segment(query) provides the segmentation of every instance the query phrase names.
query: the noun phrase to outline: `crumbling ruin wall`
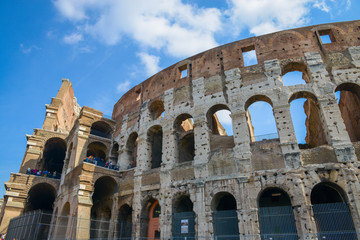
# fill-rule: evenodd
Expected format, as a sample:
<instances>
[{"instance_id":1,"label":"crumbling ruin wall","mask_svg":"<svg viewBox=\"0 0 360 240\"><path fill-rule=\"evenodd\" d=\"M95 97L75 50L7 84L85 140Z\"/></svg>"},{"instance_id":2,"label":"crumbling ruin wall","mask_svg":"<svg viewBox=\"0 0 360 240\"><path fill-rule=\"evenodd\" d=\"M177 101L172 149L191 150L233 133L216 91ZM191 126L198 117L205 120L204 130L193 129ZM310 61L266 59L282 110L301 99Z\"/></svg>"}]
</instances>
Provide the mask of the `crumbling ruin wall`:
<instances>
[{"instance_id":1,"label":"crumbling ruin wall","mask_svg":"<svg viewBox=\"0 0 360 240\"><path fill-rule=\"evenodd\" d=\"M196 236L214 238L215 230L214 216L221 198L234 199L235 203L231 210L235 211L239 234L257 236L262 232L259 224L260 198L265 191L277 189L289 197L297 234L302 239L317 233L317 225L312 211L311 192L320 184L329 184L338 190L349 208L357 232L360 227L359 157L360 149L358 142L353 143L347 125L348 117L343 119L334 93L341 84L360 85L360 21L313 26L284 31L234 42L195 55L161 71L124 94L115 105L111 120L103 118L101 112L84 106L66 137L67 148L62 179L58 181L59 187L53 213L58 213L70 206L69 215L89 220L72 222L79 232L67 231L66 237L90 238L91 218L94 206L101 205L102 198L92 198L97 180L108 179L117 188L103 201L111 215L106 217L113 223L105 227L116 237L118 233L114 224L122 216L132 220L132 236L146 238L151 217L150 210L156 203L160 205L161 211L158 221L161 238L170 238L173 234L173 216L176 210L175 202L183 197L192 203L192 209L187 209L196 215ZM277 129L277 139L256 141L248 107L256 101L264 101L272 107ZM299 148L290 112L290 102L299 98L307 99L305 111L307 115L308 143L307 149ZM84 161L90 144L95 142L101 143L107 159L114 153L112 146L116 146L118 170L107 169ZM231 112L233 136L224 136L217 119L210 117L215 111L227 109ZM306 84L284 86L281 76L292 71L301 71ZM192 134L194 154L190 154L185 157L178 152L185 144L181 141L188 133ZM111 137L104 137L93 134L92 128L99 120L113 131ZM257 61L255 65L245 66L243 53L255 49ZM179 132L179 121L191 118L194 124L187 122L187 131ZM324 45L320 37L330 33L332 42ZM38 148L30 153L41 155L42 149ZM345 96L340 105L349 104ZM26 162L34 159L29 153ZM187 76L181 75L187 69Z\"/></svg>"}]
</instances>

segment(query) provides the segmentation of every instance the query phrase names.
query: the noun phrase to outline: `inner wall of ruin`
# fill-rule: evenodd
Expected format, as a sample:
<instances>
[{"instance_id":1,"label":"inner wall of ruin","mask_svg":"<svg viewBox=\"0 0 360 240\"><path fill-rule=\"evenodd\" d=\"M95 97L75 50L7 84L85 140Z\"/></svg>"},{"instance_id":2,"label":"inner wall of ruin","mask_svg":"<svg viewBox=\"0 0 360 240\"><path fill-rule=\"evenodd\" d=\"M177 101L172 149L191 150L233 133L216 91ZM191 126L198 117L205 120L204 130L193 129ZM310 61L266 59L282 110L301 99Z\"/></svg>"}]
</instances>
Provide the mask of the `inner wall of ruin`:
<instances>
[{"instance_id":1,"label":"inner wall of ruin","mask_svg":"<svg viewBox=\"0 0 360 240\"><path fill-rule=\"evenodd\" d=\"M312 234L318 231L312 208L312 194L317 186L330 186L338 192L349 208L356 231L360 235L360 186L359 182L360 164L358 160L360 153L359 112L360 100L360 20L299 28L247 39L227 44L188 58L161 71L124 94L114 106L112 119L104 118L102 112L88 107L79 108L73 95L71 83L65 79L58 95L48 106L43 128L34 130L33 136L29 134L26 152L19 173L12 173L9 182L5 183L7 189L2 215L1 231L6 232L7 224L11 218L27 211L29 191L39 184L46 184L52 187L56 193L52 211L55 216L63 214L76 217L68 221L54 219L66 225L65 230L52 229L53 236L79 238L119 236L118 220L130 222L131 235L138 237L147 237L152 211L158 202L161 208L158 231L161 237L167 239L174 235L173 215L182 212L193 212L195 217L195 235L199 237L215 238L214 216L222 201L236 212L239 234L260 236L259 212L262 196L266 199L267 191L276 189L276 193L288 196L283 201L292 206L296 231L300 239L314 239ZM264 101L272 107L277 129L277 138L259 141L255 138L248 107L257 101ZM28 168L40 168L51 150L51 141L66 144L61 179L47 179L25 174ZM304 110L306 114L306 146L298 145L290 112L290 102L305 97ZM227 110L231 112L233 136L228 136L214 113L219 110ZM293 71L303 72L304 84L284 86L282 76ZM90 155L99 156L111 164L119 166L119 171L96 166L83 160ZM255 49L257 65L244 66L244 53ZM109 229L106 236L99 232L90 232L90 226ZM109 220L110 224L97 226L91 219ZM330 37L330 43L322 43L323 35ZM340 103L335 96L335 91L341 91Z\"/></svg>"}]
</instances>

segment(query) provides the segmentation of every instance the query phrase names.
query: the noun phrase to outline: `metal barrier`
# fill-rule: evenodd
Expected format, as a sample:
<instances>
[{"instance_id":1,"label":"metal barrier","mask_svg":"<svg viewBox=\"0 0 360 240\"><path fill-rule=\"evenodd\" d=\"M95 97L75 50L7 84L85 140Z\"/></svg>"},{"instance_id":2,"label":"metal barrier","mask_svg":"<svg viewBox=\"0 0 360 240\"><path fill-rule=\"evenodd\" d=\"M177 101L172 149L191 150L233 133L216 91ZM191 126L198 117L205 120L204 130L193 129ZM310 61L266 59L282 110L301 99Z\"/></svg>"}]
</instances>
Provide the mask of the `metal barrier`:
<instances>
[{"instance_id":1,"label":"metal barrier","mask_svg":"<svg viewBox=\"0 0 360 240\"><path fill-rule=\"evenodd\" d=\"M278 133L269 133L271 134L266 134L254 136L251 137L251 141L254 142L265 140L275 139L279 138L278 135Z\"/></svg>"}]
</instances>

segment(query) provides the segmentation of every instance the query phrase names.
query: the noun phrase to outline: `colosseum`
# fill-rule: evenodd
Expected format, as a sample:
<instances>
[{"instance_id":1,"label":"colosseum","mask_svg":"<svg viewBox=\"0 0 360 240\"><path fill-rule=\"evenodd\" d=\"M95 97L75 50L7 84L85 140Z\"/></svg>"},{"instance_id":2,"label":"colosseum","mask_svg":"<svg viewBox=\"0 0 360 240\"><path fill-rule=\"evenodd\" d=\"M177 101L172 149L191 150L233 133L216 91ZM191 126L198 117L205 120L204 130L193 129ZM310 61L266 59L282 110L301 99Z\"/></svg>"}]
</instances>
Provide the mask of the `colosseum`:
<instances>
[{"instance_id":1,"label":"colosseum","mask_svg":"<svg viewBox=\"0 0 360 240\"><path fill-rule=\"evenodd\" d=\"M47 106L43 126L34 130L32 135L26 135L27 143L25 154L18 173L11 173L9 181L5 183L6 192L1 214L1 233L7 233L6 239L239 239L246 240L325 239L329 240L359 239L360 235L360 93L360 21L351 21L298 28L233 42L195 55L164 69L125 93L114 106L111 118L105 117L101 111L77 104L71 82L64 78L56 97ZM277 130L276 137L261 139L254 136L254 130L248 108L259 100L271 106ZM304 99L306 144L298 144L289 105L296 99ZM221 110L229 110L231 114L233 136L227 134L216 113ZM302 72L303 84L285 84L283 76L294 71ZM255 51L257 64L247 66L244 62L244 53ZM325 36L329 42L322 41ZM339 92L340 100L335 96Z\"/></svg>"}]
</instances>

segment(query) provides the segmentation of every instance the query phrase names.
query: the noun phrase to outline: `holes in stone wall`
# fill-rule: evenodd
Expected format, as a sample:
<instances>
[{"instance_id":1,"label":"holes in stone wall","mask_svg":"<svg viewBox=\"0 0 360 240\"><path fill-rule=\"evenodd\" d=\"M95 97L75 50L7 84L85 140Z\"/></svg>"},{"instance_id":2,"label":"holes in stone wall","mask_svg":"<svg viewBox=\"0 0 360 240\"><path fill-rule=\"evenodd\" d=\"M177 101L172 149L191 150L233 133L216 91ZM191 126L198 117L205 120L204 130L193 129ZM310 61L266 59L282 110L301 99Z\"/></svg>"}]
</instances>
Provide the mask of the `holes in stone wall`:
<instances>
[{"instance_id":1,"label":"holes in stone wall","mask_svg":"<svg viewBox=\"0 0 360 240\"><path fill-rule=\"evenodd\" d=\"M359 112L360 106L360 86L356 84L352 83L345 83L338 86L335 91L338 98L338 105L341 112L342 117L351 141L354 142L360 141L360 110Z\"/></svg>"},{"instance_id":2,"label":"holes in stone wall","mask_svg":"<svg viewBox=\"0 0 360 240\"><path fill-rule=\"evenodd\" d=\"M207 115L207 119L208 125L210 132L210 147L212 151L219 148L234 148L233 130L232 125L232 120L230 115L231 113L229 109L226 105L220 104L212 107L208 110Z\"/></svg>"},{"instance_id":3,"label":"holes in stone wall","mask_svg":"<svg viewBox=\"0 0 360 240\"><path fill-rule=\"evenodd\" d=\"M244 67L250 66L258 64L256 53L255 47L254 45L250 45L252 46L245 47L241 49L242 51L243 59L244 63Z\"/></svg>"},{"instance_id":4,"label":"holes in stone wall","mask_svg":"<svg viewBox=\"0 0 360 240\"><path fill-rule=\"evenodd\" d=\"M162 162L162 142L163 134L161 126L157 125L152 127L148 130L147 136L148 134L148 142L150 146L149 151L150 149L150 153L149 153L151 161L151 167L152 169L160 167Z\"/></svg>"},{"instance_id":5,"label":"holes in stone wall","mask_svg":"<svg viewBox=\"0 0 360 240\"><path fill-rule=\"evenodd\" d=\"M174 124L175 133L176 135L178 163L193 161L195 154L195 149L194 128L194 124L192 116L188 114L183 114L179 116L175 120Z\"/></svg>"}]
</instances>

